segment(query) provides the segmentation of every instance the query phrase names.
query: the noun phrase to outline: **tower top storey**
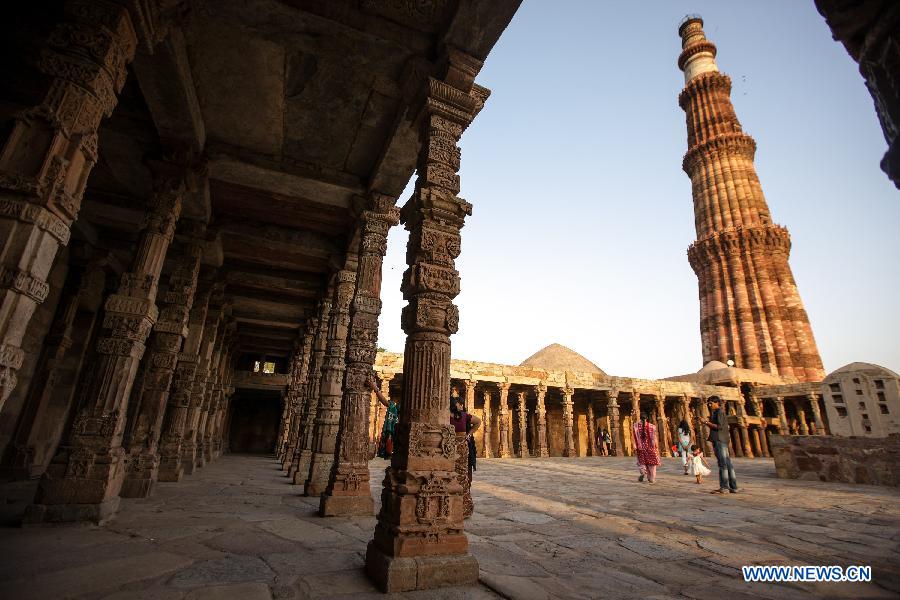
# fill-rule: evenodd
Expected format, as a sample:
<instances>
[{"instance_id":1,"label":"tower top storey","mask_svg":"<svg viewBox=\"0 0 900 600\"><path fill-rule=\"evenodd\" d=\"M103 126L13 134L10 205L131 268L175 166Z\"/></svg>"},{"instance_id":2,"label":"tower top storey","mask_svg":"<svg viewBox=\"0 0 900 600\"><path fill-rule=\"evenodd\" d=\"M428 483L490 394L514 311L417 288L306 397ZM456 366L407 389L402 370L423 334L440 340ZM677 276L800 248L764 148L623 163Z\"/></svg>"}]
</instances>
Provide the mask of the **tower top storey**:
<instances>
[{"instance_id":1,"label":"tower top storey","mask_svg":"<svg viewBox=\"0 0 900 600\"><path fill-rule=\"evenodd\" d=\"M689 15L684 18L679 27L678 32L682 40L682 51L678 59L678 67L684 72L685 84L687 84L698 75L709 72L717 72L718 68L715 58L717 51L716 46L706 38L703 28L703 19L697 15Z\"/></svg>"}]
</instances>

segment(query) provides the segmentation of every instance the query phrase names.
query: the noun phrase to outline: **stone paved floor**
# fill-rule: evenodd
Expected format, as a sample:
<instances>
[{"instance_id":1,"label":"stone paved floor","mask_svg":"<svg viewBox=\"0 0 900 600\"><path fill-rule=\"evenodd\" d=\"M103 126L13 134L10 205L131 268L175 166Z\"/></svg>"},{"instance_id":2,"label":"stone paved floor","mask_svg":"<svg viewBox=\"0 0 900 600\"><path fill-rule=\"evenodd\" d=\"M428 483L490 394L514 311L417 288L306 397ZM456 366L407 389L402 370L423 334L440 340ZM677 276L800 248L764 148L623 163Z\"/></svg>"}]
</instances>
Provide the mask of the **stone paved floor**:
<instances>
[{"instance_id":1,"label":"stone paved floor","mask_svg":"<svg viewBox=\"0 0 900 600\"><path fill-rule=\"evenodd\" d=\"M481 566L481 586L397 595L412 598L729 598L900 598L900 489L777 480L771 461L735 461L743 493L721 497L708 494L713 484L698 486L667 458L656 485L638 484L632 459L550 459L480 460L474 492L477 512L468 523L471 548ZM298 495L269 457L226 456L179 484L161 484L149 500L124 500L118 517L106 526L16 528L8 523L21 511L35 484L0 485L0 599L221 599L382 598L361 573L363 555L375 518L322 519L314 515L317 503ZM748 584L739 578L741 564L872 564L874 584ZM384 461L372 462L373 487L380 485Z\"/></svg>"}]
</instances>

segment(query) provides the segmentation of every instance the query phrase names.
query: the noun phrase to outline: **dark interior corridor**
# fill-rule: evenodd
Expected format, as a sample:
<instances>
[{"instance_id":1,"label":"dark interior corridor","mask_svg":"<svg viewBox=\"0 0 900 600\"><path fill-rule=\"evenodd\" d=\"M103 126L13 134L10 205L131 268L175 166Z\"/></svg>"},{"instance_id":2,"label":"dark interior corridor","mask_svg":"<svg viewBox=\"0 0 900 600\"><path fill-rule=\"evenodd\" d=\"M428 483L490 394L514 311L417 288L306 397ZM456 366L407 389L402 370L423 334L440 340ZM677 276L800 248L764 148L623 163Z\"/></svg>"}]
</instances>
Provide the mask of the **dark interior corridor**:
<instances>
[{"instance_id":1,"label":"dark interior corridor","mask_svg":"<svg viewBox=\"0 0 900 600\"><path fill-rule=\"evenodd\" d=\"M273 453L277 436L277 430L283 407L283 403L278 391L239 389L232 399L228 435L230 452L239 453Z\"/></svg>"}]
</instances>

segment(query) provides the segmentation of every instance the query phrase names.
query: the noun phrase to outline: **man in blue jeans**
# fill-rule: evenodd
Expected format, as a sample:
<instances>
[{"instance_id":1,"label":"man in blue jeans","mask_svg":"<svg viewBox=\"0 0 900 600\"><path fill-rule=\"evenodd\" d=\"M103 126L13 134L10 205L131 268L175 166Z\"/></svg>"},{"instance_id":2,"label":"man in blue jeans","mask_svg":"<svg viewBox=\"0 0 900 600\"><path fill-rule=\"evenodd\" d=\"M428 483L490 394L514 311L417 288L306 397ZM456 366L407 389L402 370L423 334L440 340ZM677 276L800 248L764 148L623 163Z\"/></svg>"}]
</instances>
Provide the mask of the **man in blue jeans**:
<instances>
[{"instance_id":1,"label":"man in blue jeans","mask_svg":"<svg viewBox=\"0 0 900 600\"><path fill-rule=\"evenodd\" d=\"M703 422L709 429L709 439L713 444L719 471L719 488L710 493L722 494L726 492L737 493L738 489L734 471L728 448L729 440L729 431L726 412L719 397L713 395L706 400L710 413L710 420Z\"/></svg>"}]
</instances>

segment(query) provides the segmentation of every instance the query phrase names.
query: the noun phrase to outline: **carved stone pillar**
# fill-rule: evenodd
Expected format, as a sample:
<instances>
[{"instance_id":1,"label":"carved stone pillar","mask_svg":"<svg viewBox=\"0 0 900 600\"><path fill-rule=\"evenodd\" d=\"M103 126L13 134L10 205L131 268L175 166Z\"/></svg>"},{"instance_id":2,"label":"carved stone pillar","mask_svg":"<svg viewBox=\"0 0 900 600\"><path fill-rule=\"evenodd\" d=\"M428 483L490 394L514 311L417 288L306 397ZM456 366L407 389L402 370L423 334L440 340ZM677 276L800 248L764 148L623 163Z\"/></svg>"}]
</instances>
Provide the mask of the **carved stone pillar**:
<instances>
[{"instance_id":1,"label":"carved stone pillar","mask_svg":"<svg viewBox=\"0 0 900 600\"><path fill-rule=\"evenodd\" d=\"M454 470L458 452L454 431L447 418L450 376L450 335L457 331L459 312L452 300L459 292L459 276L453 263L460 251L460 231L465 216L471 214L471 205L458 197L460 153L456 143L486 98L488 91L473 85L481 62L450 48L440 68L446 71L445 81L429 78L423 103L416 118L421 140L415 191L401 212L402 221L410 232L402 291L409 304L403 309L402 325L408 336L404 354L404 389L393 457L385 478L382 502L374 537L367 548L366 570L382 589L389 592L474 583L478 577L477 561L468 554L468 541L463 531L463 489Z\"/></svg>"},{"instance_id":2,"label":"carved stone pillar","mask_svg":"<svg viewBox=\"0 0 900 600\"><path fill-rule=\"evenodd\" d=\"M593 405L593 400L589 397L587 401L587 423L588 445L588 456L598 456L599 454L596 437L596 426Z\"/></svg>"},{"instance_id":3,"label":"carved stone pillar","mask_svg":"<svg viewBox=\"0 0 900 600\"><path fill-rule=\"evenodd\" d=\"M91 292L92 283L99 283L99 288L93 293L102 292L103 281L101 273L99 282L87 269L72 268L69 272L50 330L46 336L26 402L19 416L11 443L7 447L3 460L3 474L16 479L28 479L34 475L40 475L50 457L42 446L52 445L54 449L59 440L60 429L67 419L69 399L55 398L60 378L67 370L71 378L71 367L67 358L70 348L77 344L75 328L77 314L83 298Z\"/></svg>"},{"instance_id":4,"label":"carved stone pillar","mask_svg":"<svg viewBox=\"0 0 900 600\"><path fill-rule=\"evenodd\" d=\"M705 456L710 456L714 454L710 450L708 436L708 430L704 425L700 424L708 420L710 416L705 396L698 399L698 419L697 426L698 436L700 440L700 446Z\"/></svg>"},{"instance_id":5,"label":"carved stone pillar","mask_svg":"<svg viewBox=\"0 0 900 600\"><path fill-rule=\"evenodd\" d=\"M799 435L809 435L809 429L804 408L802 406L802 401L798 399L795 403L795 407L798 415L799 431Z\"/></svg>"},{"instance_id":6,"label":"carved stone pillar","mask_svg":"<svg viewBox=\"0 0 900 600\"><path fill-rule=\"evenodd\" d=\"M637 390L632 390L630 394L630 398L631 404L630 408L631 422L632 428L640 419L640 394Z\"/></svg>"},{"instance_id":7,"label":"carved stone pillar","mask_svg":"<svg viewBox=\"0 0 900 600\"><path fill-rule=\"evenodd\" d=\"M319 400L322 368L327 342L334 287L330 285L319 305L318 328L313 343L313 351L309 369L306 401L304 406L305 410L301 422L301 430L294 456L288 475L295 485L305 485L308 478L312 455L314 425L319 405Z\"/></svg>"},{"instance_id":8,"label":"carved stone pillar","mask_svg":"<svg viewBox=\"0 0 900 600\"><path fill-rule=\"evenodd\" d=\"M687 394L682 394L681 401L682 411L684 415L684 419L688 425L691 438L695 443L698 443L697 432L692 412L690 399Z\"/></svg>"},{"instance_id":9,"label":"carved stone pillar","mask_svg":"<svg viewBox=\"0 0 900 600\"><path fill-rule=\"evenodd\" d=\"M34 80L47 84L46 91L40 104L16 114L7 128L0 152L0 410L15 386L24 355L21 344L35 309L46 298L49 288L46 280L58 250L69 242L71 225L77 217L89 175L97 160L97 132L102 119L111 115L117 103L117 97L126 79L128 65L134 57L139 35L151 46L153 33L142 28L135 32L135 25L149 26L156 23L156 15L145 14L143 10L154 10L155 3L130 3L132 10L113 2L70 1L65 4L65 21L55 28L37 62L42 77Z\"/></svg>"},{"instance_id":10,"label":"carved stone pillar","mask_svg":"<svg viewBox=\"0 0 900 600\"><path fill-rule=\"evenodd\" d=\"M288 388L288 394L286 402L290 413L290 421L287 428L284 449L281 459L282 470L289 470L298 445L307 396L309 368L312 358L313 344L318 325L318 318L307 318L305 331L298 352L297 359Z\"/></svg>"},{"instance_id":11,"label":"carved stone pillar","mask_svg":"<svg viewBox=\"0 0 900 600\"><path fill-rule=\"evenodd\" d=\"M83 378L79 396L79 408L66 444L60 448L41 480L34 504L28 507L24 519L29 523L82 520L101 522L113 514L119 505L119 492L125 475L124 452L121 445L128 400L149 333L159 315L155 302L160 272L180 214L182 196L185 190L184 172L171 170L159 176L136 252L131 271L124 274L117 292L106 299L103 325L106 335L100 339L88 373Z\"/></svg>"},{"instance_id":12,"label":"carved stone pillar","mask_svg":"<svg viewBox=\"0 0 900 600\"><path fill-rule=\"evenodd\" d=\"M529 451L527 443L527 420L526 393L522 391L517 392L517 407L519 431L519 444L516 453L519 458L524 458L529 456Z\"/></svg>"},{"instance_id":13,"label":"carved stone pillar","mask_svg":"<svg viewBox=\"0 0 900 600\"><path fill-rule=\"evenodd\" d=\"M617 401L618 394L618 390L610 390L607 402L607 407L609 419L610 435L610 443L609 454L612 456L624 456L624 444L621 430L619 408Z\"/></svg>"},{"instance_id":14,"label":"carved stone pillar","mask_svg":"<svg viewBox=\"0 0 900 600\"><path fill-rule=\"evenodd\" d=\"M657 427L659 434L659 440L660 448L665 450L661 454L668 457L672 443L668 424L668 420L665 414L665 395L661 394L656 397L657 417Z\"/></svg>"},{"instance_id":15,"label":"carved stone pillar","mask_svg":"<svg viewBox=\"0 0 900 600\"><path fill-rule=\"evenodd\" d=\"M788 422L784 402L784 397L778 396L774 398L776 406L778 418L778 422L776 424L780 435L786 435L789 433Z\"/></svg>"},{"instance_id":16,"label":"carved stone pillar","mask_svg":"<svg viewBox=\"0 0 900 600\"><path fill-rule=\"evenodd\" d=\"M493 458L493 453L491 437L492 433L491 414L491 394L490 390L486 388L483 392L483 454L484 458Z\"/></svg>"},{"instance_id":17,"label":"carved stone pillar","mask_svg":"<svg viewBox=\"0 0 900 600\"><path fill-rule=\"evenodd\" d=\"M509 383L503 382L498 384L500 392L500 398L498 412L499 450L499 458L509 458L511 454L508 400Z\"/></svg>"},{"instance_id":18,"label":"carved stone pillar","mask_svg":"<svg viewBox=\"0 0 900 600\"><path fill-rule=\"evenodd\" d=\"M217 409L209 428L211 440L209 446L209 459L213 460L221 455L223 443L222 437L225 418L227 414L233 389L230 385L232 368L234 334L237 326L233 326L225 345L226 349L224 360L220 364L220 379L219 395L217 403Z\"/></svg>"},{"instance_id":19,"label":"carved stone pillar","mask_svg":"<svg viewBox=\"0 0 900 600\"><path fill-rule=\"evenodd\" d=\"M380 298L383 260L387 250L387 236L390 228L399 222L399 212L394 205L394 198L379 194L370 194L367 204L360 217L360 242L354 292L350 312L350 322L347 337L346 370L340 416L340 427L334 461L325 492L322 496L319 511L322 516L347 515L371 515L375 510L369 481L367 432L370 393L365 384L372 373L377 351L378 321L381 310Z\"/></svg>"},{"instance_id":20,"label":"carved stone pillar","mask_svg":"<svg viewBox=\"0 0 900 600\"><path fill-rule=\"evenodd\" d=\"M817 435L824 435L826 431L818 402L819 395L811 393L807 395L807 399L810 403L810 406Z\"/></svg>"},{"instance_id":21,"label":"carved stone pillar","mask_svg":"<svg viewBox=\"0 0 900 600\"><path fill-rule=\"evenodd\" d=\"M563 394L562 409L563 407L564 433L564 441L563 456L568 457L577 456L575 445L574 422L573 399L574 389L567 387L561 390Z\"/></svg>"},{"instance_id":22,"label":"carved stone pillar","mask_svg":"<svg viewBox=\"0 0 900 600\"><path fill-rule=\"evenodd\" d=\"M741 444L743 456L747 458L754 458L754 453L752 447L748 428L747 417L742 396L735 404L736 414L738 423L737 424L738 434Z\"/></svg>"},{"instance_id":23,"label":"carved stone pillar","mask_svg":"<svg viewBox=\"0 0 900 600\"><path fill-rule=\"evenodd\" d=\"M202 250L197 239L186 245L184 255L180 257L169 279L169 286L159 302L160 316L154 326L150 352L146 359L147 367L143 388L138 401L136 420L132 429L125 479L119 496L128 498L147 497L156 479L161 458L158 449L164 414L183 341L187 338L189 318L197 286ZM203 226L193 233L200 234Z\"/></svg>"},{"instance_id":24,"label":"carved stone pillar","mask_svg":"<svg viewBox=\"0 0 900 600\"><path fill-rule=\"evenodd\" d=\"M319 403L315 420L309 473L304 485L304 494L310 496L319 496L325 491L334 461L339 427L344 377L346 365L347 339L350 317L350 305L353 298L355 285L355 271L342 270L338 272L334 291L325 356L322 364ZM363 388L364 382L353 381Z\"/></svg>"},{"instance_id":25,"label":"carved stone pillar","mask_svg":"<svg viewBox=\"0 0 900 600\"><path fill-rule=\"evenodd\" d=\"M300 404L297 390L300 384L299 378L301 363L303 359L302 342L296 339L289 363L288 374L288 383L283 394L283 407L282 416L279 423L279 431L276 443L276 461L284 467L284 459L290 444Z\"/></svg>"},{"instance_id":26,"label":"carved stone pillar","mask_svg":"<svg viewBox=\"0 0 900 600\"><path fill-rule=\"evenodd\" d=\"M537 430L535 454L539 457L549 457L549 448L547 436L546 411L545 399L547 387L542 381L535 387L536 399L536 414L537 418L536 429Z\"/></svg>"},{"instance_id":27,"label":"carved stone pillar","mask_svg":"<svg viewBox=\"0 0 900 600\"><path fill-rule=\"evenodd\" d=\"M377 396L372 392L370 401L374 411L374 415L372 418L372 428L371 445L369 453L370 457L375 457L378 445L380 441L383 424L387 409L377 400ZM390 402L390 383L395 375L393 373L381 373L380 387L383 397Z\"/></svg>"},{"instance_id":28,"label":"carved stone pillar","mask_svg":"<svg viewBox=\"0 0 900 600\"><path fill-rule=\"evenodd\" d=\"M225 320L220 327L213 353L208 363L207 377L202 398L199 405L199 417L196 429L196 450L194 468L201 468L209 461L209 425L211 412L214 412L221 394L221 383L219 379L219 370L225 349L225 338L230 325ZM227 312L226 308L223 312Z\"/></svg>"},{"instance_id":29,"label":"carved stone pillar","mask_svg":"<svg viewBox=\"0 0 900 600\"><path fill-rule=\"evenodd\" d=\"M224 287L221 283L213 284L207 305L206 316L202 330L202 336L192 384L188 393L187 381L184 382L184 394L189 394L189 402L183 439L180 463L184 473L191 474L197 465L202 433L201 425L208 382L220 336L224 330L223 320L225 313ZM191 368L186 364L185 379L189 378ZM191 354L185 353L180 357L190 362Z\"/></svg>"},{"instance_id":30,"label":"carved stone pillar","mask_svg":"<svg viewBox=\"0 0 900 600\"><path fill-rule=\"evenodd\" d=\"M763 456L771 458L771 453L769 449L767 435L765 426L763 426L759 428L758 427L757 432L759 436L759 442L761 451Z\"/></svg>"}]
</instances>

